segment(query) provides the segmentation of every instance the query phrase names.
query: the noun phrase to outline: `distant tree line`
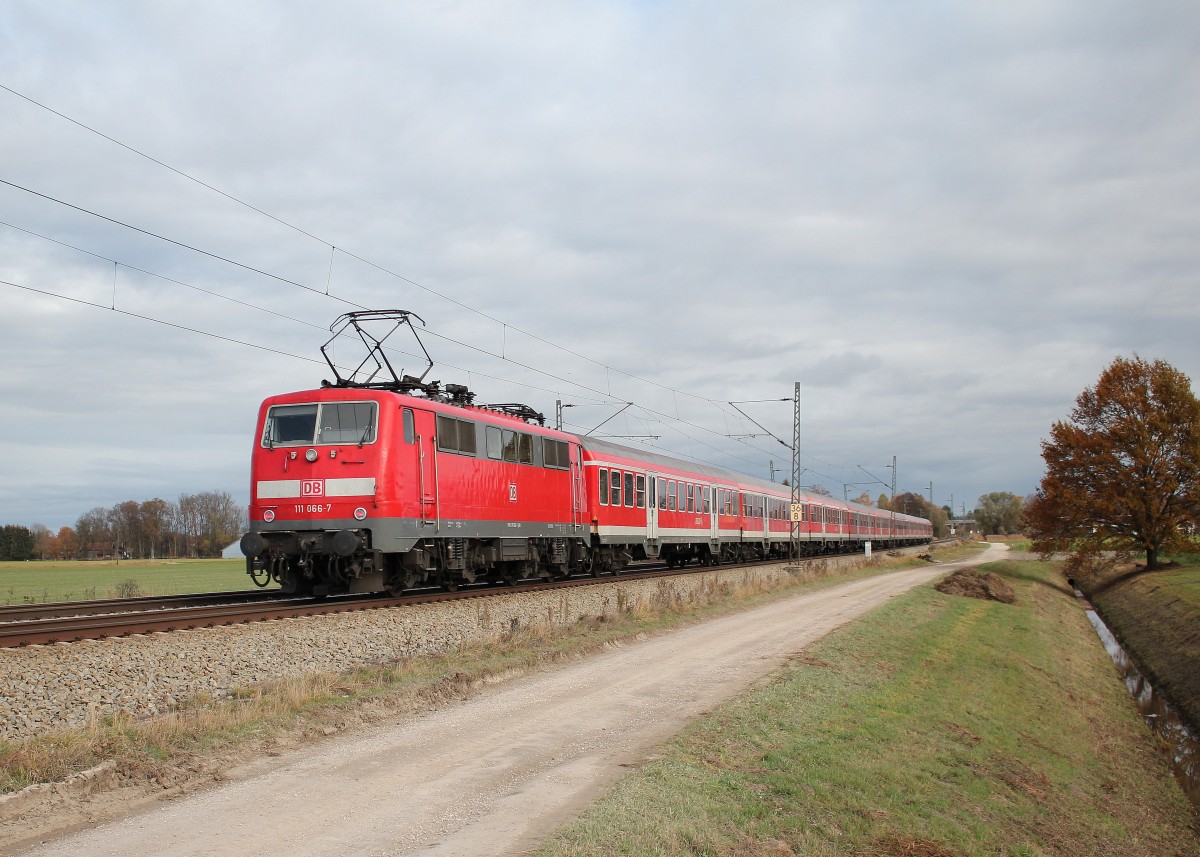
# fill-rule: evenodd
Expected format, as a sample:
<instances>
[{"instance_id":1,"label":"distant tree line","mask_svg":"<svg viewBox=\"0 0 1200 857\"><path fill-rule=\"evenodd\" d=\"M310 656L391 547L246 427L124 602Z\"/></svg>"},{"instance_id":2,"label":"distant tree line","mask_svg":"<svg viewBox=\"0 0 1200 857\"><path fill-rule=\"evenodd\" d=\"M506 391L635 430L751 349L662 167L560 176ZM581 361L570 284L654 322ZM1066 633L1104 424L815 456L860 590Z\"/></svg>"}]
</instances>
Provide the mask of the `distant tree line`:
<instances>
[{"instance_id":1,"label":"distant tree line","mask_svg":"<svg viewBox=\"0 0 1200 857\"><path fill-rule=\"evenodd\" d=\"M33 531L23 526L10 524L0 528L0 560L17 560L21 561L30 559L34 556L36 540Z\"/></svg>"},{"instance_id":2,"label":"distant tree line","mask_svg":"<svg viewBox=\"0 0 1200 857\"><path fill-rule=\"evenodd\" d=\"M176 503L157 498L141 502L129 500L108 508L98 506L80 516L74 527L64 526L56 534L40 523L27 528L11 524L0 529L0 559L47 559L215 557L247 529L246 510L227 492L213 492L182 494Z\"/></svg>"}]
</instances>

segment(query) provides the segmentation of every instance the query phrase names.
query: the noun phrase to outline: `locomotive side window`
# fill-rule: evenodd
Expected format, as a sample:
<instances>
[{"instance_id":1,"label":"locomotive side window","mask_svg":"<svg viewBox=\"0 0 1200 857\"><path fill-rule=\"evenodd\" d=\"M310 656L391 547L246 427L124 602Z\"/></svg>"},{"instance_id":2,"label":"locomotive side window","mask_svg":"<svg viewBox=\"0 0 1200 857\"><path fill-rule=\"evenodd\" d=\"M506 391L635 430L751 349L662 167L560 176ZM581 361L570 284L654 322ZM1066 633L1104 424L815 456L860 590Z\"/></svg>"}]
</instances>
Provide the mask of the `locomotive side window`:
<instances>
[{"instance_id":1,"label":"locomotive side window","mask_svg":"<svg viewBox=\"0 0 1200 857\"><path fill-rule=\"evenodd\" d=\"M634 474L631 472L625 472L624 477L625 507L634 507Z\"/></svg>"},{"instance_id":2,"label":"locomotive side window","mask_svg":"<svg viewBox=\"0 0 1200 857\"><path fill-rule=\"evenodd\" d=\"M475 429L475 424L469 421L459 420L439 414L436 419L437 433L437 445L439 450L475 455L477 448Z\"/></svg>"},{"instance_id":3,"label":"locomotive side window","mask_svg":"<svg viewBox=\"0 0 1200 857\"><path fill-rule=\"evenodd\" d=\"M646 508L646 476L641 474L636 475L636 508ZM653 483L651 483L651 492L653 492ZM653 503L653 497L651 497L651 503Z\"/></svg>"},{"instance_id":4,"label":"locomotive side window","mask_svg":"<svg viewBox=\"0 0 1200 857\"><path fill-rule=\"evenodd\" d=\"M604 468L599 468L599 500L601 505L608 505L608 470Z\"/></svg>"},{"instance_id":5,"label":"locomotive side window","mask_svg":"<svg viewBox=\"0 0 1200 857\"><path fill-rule=\"evenodd\" d=\"M502 437L500 428L493 426L487 426L485 429L485 444L487 457L492 460L500 460L502 456Z\"/></svg>"},{"instance_id":6,"label":"locomotive side window","mask_svg":"<svg viewBox=\"0 0 1200 857\"><path fill-rule=\"evenodd\" d=\"M543 458L544 466L549 468L564 469L569 468L569 448L566 442L543 438Z\"/></svg>"},{"instance_id":7,"label":"locomotive side window","mask_svg":"<svg viewBox=\"0 0 1200 857\"><path fill-rule=\"evenodd\" d=\"M312 444L314 438L318 406L312 405L291 405L271 407L268 413L262 442L264 446Z\"/></svg>"},{"instance_id":8,"label":"locomotive side window","mask_svg":"<svg viewBox=\"0 0 1200 857\"><path fill-rule=\"evenodd\" d=\"M533 464L533 439L532 435L522 433L518 433L518 450L517 459L519 463L528 464Z\"/></svg>"},{"instance_id":9,"label":"locomotive side window","mask_svg":"<svg viewBox=\"0 0 1200 857\"><path fill-rule=\"evenodd\" d=\"M503 430L503 461L514 463L517 461L518 443L518 434L510 430Z\"/></svg>"},{"instance_id":10,"label":"locomotive side window","mask_svg":"<svg viewBox=\"0 0 1200 857\"><path fill-rule=\"evenodd\" d=\"M611 471L610 492L611 506L621 506L621 490L622 486L621 479L621 473L617 470Z\"/></svg>"},{"instance_id":11,"label":"locomotive side window","mask_svg":"<svg viewBox=\"0 0 1200 857\"><path fill-rule=\"evenodd\" d=\"M402 415L403 433L403 439L406 444L413 444L415 441L415 428L414 417L412 409L405 408Z\"/></svg>"},{"instance_id":12,"label":"locomotive side window","mask_svg":"<svg viewBox=\"0 0 1200 857\"><path fill-rule=\"evenodd\" d=\"M376 404L372 402L336 402L323 404L320 409L320 420L318 425L317 444L354 443L374 442L376 429Z\"/></svg>"}]
</instances>

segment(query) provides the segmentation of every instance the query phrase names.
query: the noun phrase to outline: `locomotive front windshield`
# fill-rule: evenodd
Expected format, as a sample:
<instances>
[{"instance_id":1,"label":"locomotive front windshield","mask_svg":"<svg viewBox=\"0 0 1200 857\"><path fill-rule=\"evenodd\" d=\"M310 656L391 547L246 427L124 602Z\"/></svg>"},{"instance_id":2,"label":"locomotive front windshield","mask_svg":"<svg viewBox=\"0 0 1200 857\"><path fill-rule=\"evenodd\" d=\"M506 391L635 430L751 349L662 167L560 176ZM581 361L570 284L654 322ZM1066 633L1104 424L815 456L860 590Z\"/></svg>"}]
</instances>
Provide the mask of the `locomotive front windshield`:
<instances>
[{"instance_id":1,"label":"locomotive front windshield","mask_svg":"<svg viewBox=\"0 0 1200 857\"><path fill-rule=\"evenodd\" d=\"M279 405L269 408L261 444L267 447L324 444L361 444L374 442L376 434L376 402L332 402L323 404Z\"/></svg>"}]
</instances>

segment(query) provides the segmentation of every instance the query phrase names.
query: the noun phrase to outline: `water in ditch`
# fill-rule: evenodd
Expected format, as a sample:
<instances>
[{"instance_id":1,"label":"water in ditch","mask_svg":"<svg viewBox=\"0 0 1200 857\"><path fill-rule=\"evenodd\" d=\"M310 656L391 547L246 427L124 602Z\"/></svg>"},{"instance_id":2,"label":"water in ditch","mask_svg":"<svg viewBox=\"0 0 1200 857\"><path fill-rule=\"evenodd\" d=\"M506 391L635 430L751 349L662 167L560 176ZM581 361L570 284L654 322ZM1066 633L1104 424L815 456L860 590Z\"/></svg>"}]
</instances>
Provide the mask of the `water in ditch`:
<instances>
[{"instance_id":1,"label":"water in ditch","mask_svg":"<svg viewBox=\"0 0 1200 857\"><path fill-rule=\"evenodd\" d=\"M1200 810L1200 740L1186 725L1177 712L1141 673L1107 626L1093 609L1087 609L1086 615L1096 631L1145 721L1158 741L1160 748L1170 759L1175 777L1194 807ZM1082 597L1077 589L1076 596Z\"/></svg>"}]
</instances>

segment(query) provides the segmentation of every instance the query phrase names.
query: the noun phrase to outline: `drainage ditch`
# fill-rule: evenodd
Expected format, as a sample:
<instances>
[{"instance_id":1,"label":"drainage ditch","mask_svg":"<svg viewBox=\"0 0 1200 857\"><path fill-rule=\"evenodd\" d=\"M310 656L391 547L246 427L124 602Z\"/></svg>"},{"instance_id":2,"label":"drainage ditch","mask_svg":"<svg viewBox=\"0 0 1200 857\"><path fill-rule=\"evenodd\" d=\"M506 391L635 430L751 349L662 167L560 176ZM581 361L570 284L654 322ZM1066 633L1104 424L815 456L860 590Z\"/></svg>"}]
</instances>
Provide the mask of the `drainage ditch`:
<instances>
[{"instance_id":1,"label":"drainage ditch","mask_svg":"<svg viewBox=\"0 0 1200 857\"><path fill-rule=\"evenodd\" d=\"M1170 760L1175 778L1194 807L1200 810L1200 739L1191 731L1175 709L1144 675L1094 609L1088 608L1085 613L1097 633L1143 718L1156 738L1160 748ZM1077 598L1083 599L1082 592L1075 590Z\"/></svg>"}]
</instances>

